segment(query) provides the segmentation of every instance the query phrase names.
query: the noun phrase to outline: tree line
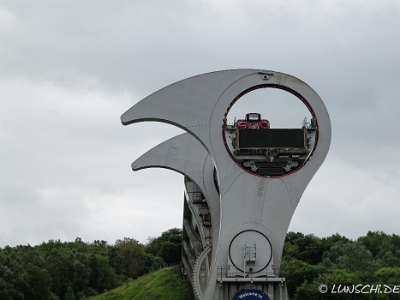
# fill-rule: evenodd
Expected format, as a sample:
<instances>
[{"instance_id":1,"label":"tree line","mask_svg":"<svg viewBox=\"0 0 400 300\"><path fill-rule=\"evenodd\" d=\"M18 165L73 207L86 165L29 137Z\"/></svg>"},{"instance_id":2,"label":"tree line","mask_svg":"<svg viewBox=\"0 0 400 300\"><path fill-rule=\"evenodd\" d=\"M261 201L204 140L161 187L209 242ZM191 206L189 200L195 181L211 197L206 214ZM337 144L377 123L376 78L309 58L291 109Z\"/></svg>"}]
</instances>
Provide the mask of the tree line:
<instances>
[{"instance_id":1,"label":"tree line","mask_svg":"<svg viewBox=\"0 0 400 300\"><path fill-rule=\"evenodd\" d=\"M373 232L369 231L366 236L359 237L356 241L337 234L324 238L319 238L311 234L307 235L300 233L289 232L286 237L281 268L281 273L286 279L290 299L298 300L311 299L391 299L400 299L400 236L394 234L390 235L380 232ZM342 286L340 292L338 295L338 285ZM349 287L346 293L343 289L345 286ZM335 293L331 293L335 285ZM360 290L365 287L362 294ZM321 293L320 288L326 293ZM396 290L390 291L396 286ZM358 285L357 290L353 288Z\"/></svg>"},{"instance_id":2,"label":"tree line","mask_svg":"<svg viewBox=\"0 0 400 300\"><path fill-rule=\"evenodd\" d=\"M179 264L181 257L181 251L182 229L173 228L163 233L160 237L148 239L148 243L144 245L131 238L125 238L117 241L113 246L104 241L96 240L92 243L85 243L79 237L73 242L62 242L58 240L51 240L36 246L24 245L0 248L0 300L22 299L37 300L80 300L103 292L121 285L129 278L135 278L151 271L169 265Z\"/></svg>"},{"instance_id":3,"label":"tree line","mask_svg":"<svg viewBox=\"0 0 400 300\"><path fill-rule=\"evenodd\" d=\"M174 228L162 233L160 237L152 238L144 245L131 238L118 239L114 245L110 245L105 241L96 240L92 243L85 243L79 237L73 242L49 241L36 246L21 246L0 248L0 299L59 300L81 300L121 285L129 278L134 278L168 265L178 265L181 259L182 230ZM389 300L400 299L400 292L384 293L384 285L391 287L400 286L400 236L371 231L356 240L352 240L338 234L323 238L300 233L289 232L286 237L281 267L281 276L285 277L290 299L294 300L315 299L370 299ZM334 294L329 291L334 286L355 286L360 284L376 287L381 284L381 290L370 293L348 293ZM325 294L320 292L321 285L325 285L327 289Z\"/></svg>"}]
</instances>

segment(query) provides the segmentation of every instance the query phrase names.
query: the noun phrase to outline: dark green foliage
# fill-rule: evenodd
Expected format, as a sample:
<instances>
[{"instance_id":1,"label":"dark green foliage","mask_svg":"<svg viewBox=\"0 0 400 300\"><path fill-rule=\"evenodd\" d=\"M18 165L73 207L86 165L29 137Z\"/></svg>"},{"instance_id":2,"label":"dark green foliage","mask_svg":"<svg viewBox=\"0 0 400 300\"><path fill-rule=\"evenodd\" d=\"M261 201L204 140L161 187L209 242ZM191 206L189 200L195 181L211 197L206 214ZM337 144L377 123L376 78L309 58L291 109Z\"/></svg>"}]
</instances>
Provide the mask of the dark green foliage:
<instances>
[{"instance_id":1,"label":"dark green foliage","mask_svg":"<svg viewBox=\"0 0 400 300\"><path fill-rule=\"evenodd\" d=\"M26 279L29 286L28 297L26 298L34 300L49 299L51 294L50 289L50 284L52 280L47 270L31 264L32 263L28 263L25 268L26 274Z\"/></svg>"},{"instance_id":2,"label":"dark green foliage","mask_svg":"<svg viewBox=\"0 0 400 300\"><path fill-rule=\"evenodd\" d=\"M71 286L68 286L66 291L64 299L67 300L75 300L75 296L73 290Z\"/></svg>"},{"instance_id":3,"label":"dark green foliage","mask_svg":"<svg viewBox=\"0 0 400 300\"><path fill-rule=\"evenodd\" d=\"M283 260L281 266L287 281L289 296L292 299L355 299L355 295L359 299L400 299L400 294L356 294L347 293L335 294L329 293L323 294L319 292L318 287L322 284L326 284L330 289L340 284L352 287L358 284L379 284L398 285L400 281L400 237L396 235L388 235L382 232L368 232L366 236L360 237L357 241L353 241L337 234L324 238L319 238L311 235L289 232L285 240Z\"/></svg>"},{"instance_id":4,"label":"dark green foliage","mask_svg":"<svg viewBox=\"0 0 400 300\"><path fill-rule=\"evenodd\" d=\"M305 235L298 233L289 232L286 239L285 243L284 256L288 255L299 260L312 264L316 264L321 262L322 255L329 247L329 243L313 235Z\"/></svg>"},{"instance_id":5,"label":"dark green foliage","mask_svg":"<svg viewBox=\"0 0 400 300\"><path fill-rule=\"evenodd\" d=\"M285 242L287 242L291 244L292 244L297 240L304 237L304 234L299 232L295 233L296 232L288 232L285 239Z\"/></svg>"},{"instance_id":6,"label":"dark green foliage","mask_svg":"<svg viewBox=\"0 0 400 300\"><path fill-rule=\"evenodd\" d=\"M322 255L325 249L320 239L316 237L313 235L307 235L301 238L300 238L295 241L295 245L297 246L297 258L308 263L312 264L316 264L320 262L321 260Z\"/></svg>"},{"instance_id":7,"label":"dark green foliage","mask_svg":"<svg viewBox=\"0 0 400 300\"><path fill-rule=\"evenodd\" d=\"M8 300L9 299L23 299L23 294L14 287L15 283L19 283L18 282L15 275L12 271L8 266L2 265L0 262L0 299Z\"/></svg>"},{"instance_id":8,"label":"dark green foliage","mask_svg":"<svg viewBox=\"0 0 400 300\"><path fill-rule=\"evenodd\" d=\"M342 270L336 269L331 271L323 273L312 281L304 281L296 290L294 297L295 300L314 299L356 299L370 299L370 294L364 294L342 293L339 294L330 292L333 290L337 291L340 290L345 286L351 289L356 286L362 282L362 278L358 274L352 273L348 273ZM321 284L325 284L328 288L328 293L320 293L319 288Z\"/></svg>"},{"instance_id":9,"label":"dark green foliage","mask_svg":"<svg viewBox=\"0 0 400 300\"><path fill-rule=\"evenodd\" d=\"M369 231L366 236L360 237L357 241L365 245L366 248L370 251L374 258L380 261L382 267L393 267L400 266L400 236L396 235L388 235L382 232L373 232Z\"/></svg>"},{"instance_id":10,"label":"dark green foliage","mask_svg":"<svg viewBox=\"0 0 400 300\"><path fill-rule=\"evenodd\" d=\"M79 300L103 293L125 283L128 278L134 278L169 265L180 263L182 231L175 228L167 231L157 238L150 238L147 245L142 245L136 239L126 238L116 241L115 245L110 245L106 242L97 240L92 243L84 243L79 237L73 242L50 241L34 247L30 245L0 248L0 300L28 299L69 300L74 299ZM382 232L369 232L355 241L350 240L337 234L324 238L290 232L286 238L281 268L287 281L290 299L354 299L354 294L344 293L340 295L331 293L321 294L317 288L324 283L330 288L339 284L350 286L360 284L375 284L400 285L400 237L396 235L388 235ZM357 299L400 299L400 294L357 294Z\"/></svg>"},{"instance_id":11,"label":"dark green foliage","mask_svg":"<svg viewBox=\"0 0 400 300\"><path fill-rule=\"evenodd\" d=\"M116 245L117 250L118 248L118 254L122 259L121 272L126 276L131 278L135 278L143 274L144 260L145 255L144 246L137 241L133 239L127 238L122 239L124 240L117 240Z\"/></svg>"},{"instance_id":12,"label":"dark green foliage","mask_svg":"<svg viewBox=\"0 0 400 300\"><path fill-rule=\"evenodd\" d=\"M149 241L146 247L146 252L154 256L158 256L162 258L166 264L171 265L175 265L180 263L181 259L182 235L182 230L177 228L173 228L163 233L160 237L156 238L149 238Z\"/></svg>"},{"instance_id":13,"label":"dark green foliage","mask_svg":"<svg viewBox=\"0 0 400 300\"><path fill-rule=\"evenodd\" d=\"M400 282L400 267L396 267L398 268L382 268L378 270L375 274L375 276L378 282L382 283L393 284L397 284L397 286Z\"/></svg>"},{"instance_id":14,"label":"dark green foliage","mask_svg":"<svg viewBox=\"0 0 400 300\"><path fill-rule=\"evenodd\" d=\"M165 266L165 262L164 261L161 257L157 256L153 256L152 254L146 253L144 257L144 264L143 273L147 273L151 271L157 270Z\"/></svg>"},{"instance_id":15,"label":"dark green foliage","mask_svg":"<svg viewBox=\"0 0 400 300\"><path fill-rule=\"evenodd\" d=\"M379 267L379 261L374 260L372 255L370 251L362 244L358 242L353 243L348 243L343 246L343 255L338 258L338 267L345 270L349 272L372 272L376 271Z\"/></svg>"},{"instance_id":16,"label":"dark green foliage","mask_svg":"<svg viewBox=\"0 0 400 300\"><path fill-rule=\"evenodd\" d=\"M285 271L285 276L288 283L288 289L289 295L294 295L297 287L299 287L304 281L311 282L316 279L320 275L328 271L326 268L322 266L311 265L305 262L295 259L290 259L290 260L286 258L282 263L282 267Z\"/></svg>"},{"instance_id":17,"label":"dark green foliage","mask_svg":"<svg viewBox=\"0 0 400 300\"><path fill-rule=\"evenodd\" d=\"M146 253L146 247L134 239L128 238L116 241L115 245L110 245L105 241L96 240L92 243L85 243L78 237L74 242L62 242L58 240L52 240L34 247L28 246L5 247L0 249L0 300L11 300L20 299L61 300L82 299L99 294L123 284L129 278L135 278L143 274L165 266L165 262L161 257ZM164 233L160 244L167 257L172 260L176 260L177 254L180 258L181 241L176 239L176 229ZM176 254L172 252L179 242L179 249Z\"/></svg>"},{"instance_id":18,"label":"dark green foliage","mask_svg":"<svg viewBox=\"0 0 400 300\"><path fill-rule=\"evenodd\" d=\"M376 255L381 254L382 251L386 252L386 250L391 250L390 236L382 232L373 232L369 231L366 236L365 236L358 238L358 241L364 244L368 250L372 253L373 256L378 256Z\"/></svg>"}]
</instances>

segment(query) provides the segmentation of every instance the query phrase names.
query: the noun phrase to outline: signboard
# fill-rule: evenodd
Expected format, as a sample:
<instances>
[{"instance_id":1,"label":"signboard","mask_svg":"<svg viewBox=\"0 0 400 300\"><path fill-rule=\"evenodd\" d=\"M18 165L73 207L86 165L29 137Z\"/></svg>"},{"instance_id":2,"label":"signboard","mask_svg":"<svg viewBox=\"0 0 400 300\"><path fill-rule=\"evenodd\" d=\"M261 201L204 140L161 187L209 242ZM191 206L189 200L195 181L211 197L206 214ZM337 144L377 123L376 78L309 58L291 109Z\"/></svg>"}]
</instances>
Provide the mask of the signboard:
<instances>
[{"instance_id":1,"label":"signboard","mask_svg":"<svg viewBox=\"0 0 400 300\"><path fill-rule=\"evenodd\" d=\"M239 129L238 133L239 135L239 148L291 148L306 148L305 137L305 133L303 129L270 129L266 130L248 129Z\"/></svg>"},{"instance_id":2,"label":"signboard","mask_svg":"<svg viewBox=\"0 0 400 300\"><path fill-rule=\"evenodd\" d=\"M266 294L261 291L257 290L242 290L242 291L235 295L233 299L231 300L270 300L270 299Z\"/></svg>"}]
</instances>

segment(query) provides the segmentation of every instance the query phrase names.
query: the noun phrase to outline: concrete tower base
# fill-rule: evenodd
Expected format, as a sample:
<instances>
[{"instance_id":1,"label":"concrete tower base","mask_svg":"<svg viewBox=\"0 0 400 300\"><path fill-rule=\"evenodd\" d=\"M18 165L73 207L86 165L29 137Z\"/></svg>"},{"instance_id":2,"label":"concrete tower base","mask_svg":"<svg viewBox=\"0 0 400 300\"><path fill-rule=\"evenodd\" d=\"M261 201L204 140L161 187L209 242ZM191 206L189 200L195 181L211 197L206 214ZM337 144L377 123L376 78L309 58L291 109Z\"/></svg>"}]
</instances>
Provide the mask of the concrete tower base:
<instances>
[{"instance_id":1,"label":"concrete tower base","mask_svg":"<svg viewBox=\"0 0 400 300\"><path fill-rule=\"evenodd\" d=\"M235 282L223 282L219 284L219 288L216 291L214 299L217 300L230 300L234 299L235 295L244 290L256 290L261 291L267 295L270 300L289 300L285 279L283 278L274 278L274 280L281 280L272 282L271 281L263 282L256 281L255 282L253 278L253 283L249 282L240 282L239 280L244 278L232 278L228 279ZM237 279L239 281L233 281ZM243 299L247 299L244 296Z\"/></svg>"}]
</instances>

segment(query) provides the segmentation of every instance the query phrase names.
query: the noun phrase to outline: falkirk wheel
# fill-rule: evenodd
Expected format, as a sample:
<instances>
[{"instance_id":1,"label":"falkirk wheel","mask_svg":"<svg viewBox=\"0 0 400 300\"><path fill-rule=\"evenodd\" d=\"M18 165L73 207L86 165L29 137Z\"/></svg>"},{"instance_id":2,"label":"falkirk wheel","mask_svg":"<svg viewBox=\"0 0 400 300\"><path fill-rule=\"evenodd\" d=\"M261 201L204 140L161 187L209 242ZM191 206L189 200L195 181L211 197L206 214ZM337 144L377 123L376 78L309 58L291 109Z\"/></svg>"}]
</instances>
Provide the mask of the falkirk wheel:
<instances>
[{"instance_id":1,"label":"falkirk wheel","mask_svg":"<svg viewBox=\"0 0 400 300\"><path fill-rule=\"evenodd\" d=\"M329 115L324 104L315 91L302 81L290 75L273 71L249 69L219 71L200 75L177 82L150 95L136 104L120 117L124 125L148 121L165 122L183 129L187 132L162 143L145 153L132 164L133 170L155 167L171 169L184 175L183 241L181 271L190 280L197 300L230 299L288 299L285 278L281 277L280 266L284 242L291 218L304 191L328 153L331 139L331 128ZM228 112L237 100L247 93L260 88L276 88L292 94L305 104L312 117L310 123L303 123L302 128L294 129L281 128L277 129L270 128L268 120L262 120L258 113L247 113L246 118L229 125L227 119Z\"/></svg>"}]
</instances>

